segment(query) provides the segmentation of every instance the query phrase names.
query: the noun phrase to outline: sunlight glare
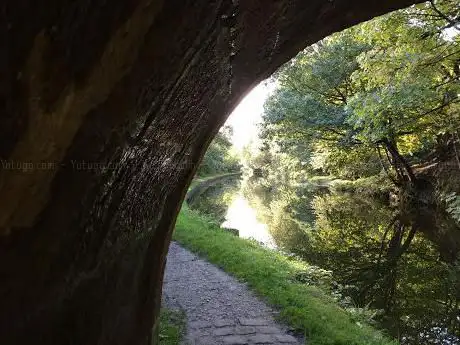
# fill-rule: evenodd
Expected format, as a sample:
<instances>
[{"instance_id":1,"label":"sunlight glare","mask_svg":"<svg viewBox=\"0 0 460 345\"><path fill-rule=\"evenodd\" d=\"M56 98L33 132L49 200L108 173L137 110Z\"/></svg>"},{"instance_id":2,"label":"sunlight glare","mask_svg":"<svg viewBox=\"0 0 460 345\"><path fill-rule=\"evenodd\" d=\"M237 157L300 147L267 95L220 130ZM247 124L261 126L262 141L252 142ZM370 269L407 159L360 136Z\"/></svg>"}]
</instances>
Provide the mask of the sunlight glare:
<instances>
[{"instance_id":1,"label":"sunlight glare","mask_svg":"<svg viewBox=\"0 0 460 345\"><path fill-rule=\"evenodd\" d=\"M230 125L233 129L232 143L236 150L241 150L253 140L258 137L258 124L262 122L263 106L265 101L277 85L271 81L263 81L253 88L234 110L229 117L225 125Z\"/></svg>"},{"instance_id":2,"label":"sunlight glare","mask_svg":"<svg viewBox=\"0 0 460 345\"><path fill-rule=\"evenodd\" d=\"M269 233L267 225L259 222L256 217L256 213L247 200L241 195L237 195L229 206L226 216L226 220L222 225L222 227L238 229L239 231L239 236L243 238L252 238L271 248L275 247L273 239Z\"/></svg>"}]
</instances>

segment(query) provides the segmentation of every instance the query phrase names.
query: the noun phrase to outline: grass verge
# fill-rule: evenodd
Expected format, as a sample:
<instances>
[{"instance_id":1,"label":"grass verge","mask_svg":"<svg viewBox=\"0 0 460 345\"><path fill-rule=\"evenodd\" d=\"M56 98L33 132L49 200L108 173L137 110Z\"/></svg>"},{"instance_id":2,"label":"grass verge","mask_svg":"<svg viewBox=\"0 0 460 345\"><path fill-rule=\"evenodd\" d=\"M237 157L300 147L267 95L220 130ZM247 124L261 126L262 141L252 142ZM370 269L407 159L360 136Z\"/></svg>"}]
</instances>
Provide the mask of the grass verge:
<instances>
[{"instance_id":1,"label":"grass verge","mask_svg":"<svg viewBox=\"0 0 460 345\"><path fill-rule=\"evenodd\" d=\"M312 345L383 345L396 344L371 327L355 319L338 305L330 296L318 288L297 282L294 278L299 272L304 272L308 266L304 263L284 256L276 252L262 247L250 241L236 237L222 230L217 226L208 222L206 218L191 210L184 204L178 218L173 239L210 261L247 284L270 304L280 310L280 315L283 320L299 331L304 332L308 343Z\"/></svg>"},{"instance_id":2,"label":"grass verge","mask_svg":"<svg viewBox=\"0 0 460 345\"><path fill-rule=\"evenodd\" d=\"M183 312L179 311L162 308L160 314L159 344L160 345L179 345L181 341L185 331L185 316Z\"/></svg>"}]
</instances>

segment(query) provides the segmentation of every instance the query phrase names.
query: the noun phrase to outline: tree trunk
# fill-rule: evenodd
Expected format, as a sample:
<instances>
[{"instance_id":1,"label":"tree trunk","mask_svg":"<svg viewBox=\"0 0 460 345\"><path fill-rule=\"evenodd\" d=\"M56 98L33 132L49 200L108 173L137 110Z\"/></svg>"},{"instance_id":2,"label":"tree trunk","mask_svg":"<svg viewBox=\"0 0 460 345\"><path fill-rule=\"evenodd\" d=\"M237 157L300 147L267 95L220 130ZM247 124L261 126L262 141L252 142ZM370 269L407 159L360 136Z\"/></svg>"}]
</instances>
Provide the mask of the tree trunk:
<instances>
[{"instance_id":1,"label":"tree trunk","mask_svg":"<svg viewBox=\"0 0 460 345\"><path fill-rule=\"evenodd\" d=\"M148 345L159 312L164 261L178 209L198 163L210 140L245 93L305 46L333 32L393 9L412 4L414 0L365 1L361 0L312 1L292 0L267 1L245 0L235 1L219 0L211 1L93 0L69 1L5 0L0 7L0 155L2 167L0 177L0 344Z\"/></svg>"},{"instance_id":2,"label":"tree trunk","mask_svg":"<svg viewBox=\"0 0 460 345\"><path fill-rule=\"evenodd\" d=\"M453 144L454 152L458 166L458 167L460 171L460 158L459 154L457 150L457 142L460 142L460 137L459 139L458 131L454 132L456 133L454 134L452 134ZM456 134L457 140L455 140L455 136Z\"/></svg>"},{"instance_id":3,"label":"tree trunk","mask_svg":"<svg viewBox=\"0 0 460 345\"><path fill-rule=\"evenodd\" d=\"M399 152L395 145L385 138L379 141L384 145L386 149L390 154L392 158L394 167L398 174L398 176L404 176L404 172L406 174L408 179L410 183L414 185L416 183L417 179L410 165L407 161Z\"/></svg>"},{"instance_id":4,"label":"tree trunk","mask_svg":"<svg viewBox=\"0 0 460 345\"><path fill-rule=\"evenodd\" d=\"M387 176L397 188L401 184L392 176L390 171L385 164L385 163L380 150L380 146L378 144L376 149L379 157L379 160L381 164L381 165ZM387 160L389 161L388 156L388 154L387 156ZM391 162L387 162L390 164L391 167ZM388 153L385 151L386 154Z\"/></svg>"}]
</instances>

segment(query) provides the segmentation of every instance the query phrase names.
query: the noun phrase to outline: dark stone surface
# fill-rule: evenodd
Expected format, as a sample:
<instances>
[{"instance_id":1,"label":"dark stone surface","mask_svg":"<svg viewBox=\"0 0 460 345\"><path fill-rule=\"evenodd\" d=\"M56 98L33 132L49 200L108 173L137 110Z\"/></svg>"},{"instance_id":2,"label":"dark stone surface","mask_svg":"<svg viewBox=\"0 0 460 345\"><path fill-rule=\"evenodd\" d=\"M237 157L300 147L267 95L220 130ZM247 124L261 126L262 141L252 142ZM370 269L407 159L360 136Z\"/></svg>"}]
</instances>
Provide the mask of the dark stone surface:
<instances>
[{"instance_id":1,"label":"dark stone surface","mask_svg":"<svg viewBox=\"0 0 460 345\"><path fill-rule=\"evenodd\" d=\"M188 184L203 153L213 136L245 93L303 47L333 32L390 10L408 5L415 0L311 0L239 0L169 0L80 0L4 0L0 7L0 210L0 344L17 344L148 344L160 305L163 267L173 223Z\"/></svg>"},{"instance_id":2,"label":"dark stone surface","mask_svg":"<svg viewBox=\"0 0 460 345\"><path fill-rule=\"evenodd\" d=\"M211 344L216 345L235 344L240 342L246 344L276 344L278 336L293 345L304 344L304 339L290 336L287 328L274 318L277 312L258 297L244 284L212 264L201 259L173 241L168 254L165 274L163 303L166 308L176 308L184 312L187 318L187 330L184 341L185 344L202 345Z\"/></svg>"}]
</instances>

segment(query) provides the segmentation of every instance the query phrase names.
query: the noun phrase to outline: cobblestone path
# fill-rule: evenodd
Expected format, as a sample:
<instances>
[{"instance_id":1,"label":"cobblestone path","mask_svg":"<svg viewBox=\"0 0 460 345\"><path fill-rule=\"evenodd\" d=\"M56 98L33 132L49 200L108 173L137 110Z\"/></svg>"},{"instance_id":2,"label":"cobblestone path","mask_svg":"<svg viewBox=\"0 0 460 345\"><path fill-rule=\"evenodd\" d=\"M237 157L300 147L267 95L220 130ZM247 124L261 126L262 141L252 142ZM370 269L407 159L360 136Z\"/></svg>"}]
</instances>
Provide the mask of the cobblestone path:
<instances>
[{"instance_id":1,"label":"cobblestone path","mask_svg":"<svg viewBox=\"0 0 460 345\"><path fill-rule=\"evenodd\" d=\"M166 267L163 292L163 303L169 308L183 309L187 316L187 331L185 345L211 345L270 344L293 345L303 344L302 340L294 337L289 329L275 321L276 312L252 293L245 284L241 283L223 271L173 242L170 247Z\"/></svg>"}]
</instances>

